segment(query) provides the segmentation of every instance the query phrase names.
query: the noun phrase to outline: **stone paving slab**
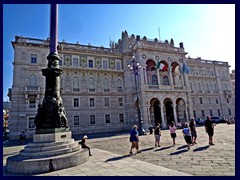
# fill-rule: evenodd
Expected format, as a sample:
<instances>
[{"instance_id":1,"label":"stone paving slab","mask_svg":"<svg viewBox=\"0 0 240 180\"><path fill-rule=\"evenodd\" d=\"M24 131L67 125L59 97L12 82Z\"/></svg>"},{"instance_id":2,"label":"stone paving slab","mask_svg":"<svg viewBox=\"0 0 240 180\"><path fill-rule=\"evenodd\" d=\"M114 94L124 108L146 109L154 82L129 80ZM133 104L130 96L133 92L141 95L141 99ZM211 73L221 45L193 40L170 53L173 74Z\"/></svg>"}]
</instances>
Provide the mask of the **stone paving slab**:
<instances>
[{"instance_id":1,"label":"stone paving slab","mask_svg":"<svg viewBox=\"0 0 240 180\"><path fill-rule=\"evenodd\" d=\"M161 146L155 148L154 143L154 136L149 134L144 136L140 136L140 141L139 145L142 152L141 154L137 154L131 158L147 162L168 168L183 172L197 176L220 176L224 175L229 176L235 176L235 125L233 124L229 125L225 124L217 124L215 127L215 132L213 137L215 145L210 147L208 144L208 136L203 126L197 127L197 135L198 133L197 142L198 144L192 146L190 151L187 150L187 147L182 134L181 129L178 129L177 132L176 144L173 148L172 144L172 140L170 136L169 130L162 130L162 134L160 142ZM88 144L93 148L97 148L123 155L127 155L130 149L129 134L122 134L124 135L113 136L115 137L89 139Z\"/></svg>"},{"instance_id":2,"label":"stone paving slab","mask_svg":"<svg viewBox=\"0 0 240 180\"><path fill-rule=\"evenodd\" d=\"M89 157L89 161L80 165L73 167L52 172L35 175L33 176L192 176L186 173L180 172L170 169L153 164L135 159L130 158L133 156L122 156L118 154L112 153L107 151L94 148L92 150L93 156ZM8 174L9 177L12 174Z\"/></svg>"},{"instance_id":3,"label":"stone paving slab","mask_svg":"<svg viewBox=\"0 0 240 180\"><path fill-rule=\"evenodd\" d=\"M187 176L191 175L200 176L235 176L235 125L217 124L215 128L214 140L215 146L208 146L208 136L203 127L197 127L198 136L197 140L198 144L191 147L190 151L186 151L186 144L184 140L180 129L177 130L176 146L172 147L172 140L169 133L169 130L162 130L161 143L161 147L154 148L154 136L150 135L140 136L140 147L142 153L130 156L129 153L130 148L129 135L128 133L97 137L97 134L93 139L89 138L87 143L88 143L92 150L93 156L89 157L89 161L81 165L70 168L43 174L39 174L38 176ZM3 149L3 167L5 166L7 157L17 154L20 150L24 148L24 145L6 145L10 142L6 142ZM81 139L81 137L74 137L74 139Z\"/></svg>"}]
</instances>

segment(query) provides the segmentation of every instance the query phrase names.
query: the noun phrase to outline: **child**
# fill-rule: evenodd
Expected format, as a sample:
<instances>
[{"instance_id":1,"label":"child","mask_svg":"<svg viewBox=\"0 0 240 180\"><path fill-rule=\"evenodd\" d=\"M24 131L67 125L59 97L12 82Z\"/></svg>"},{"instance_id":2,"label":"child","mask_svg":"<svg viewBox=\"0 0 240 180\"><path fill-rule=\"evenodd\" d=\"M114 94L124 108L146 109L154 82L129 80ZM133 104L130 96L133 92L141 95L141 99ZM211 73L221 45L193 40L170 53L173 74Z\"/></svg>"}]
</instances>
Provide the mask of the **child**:
<instances>
[{"instance_id":1,"label":"child","mask_svg":"<svg viewBox=\"0 0 240 180\"><path fill-rule=\"evenodd\" d=\"M187 123L186 124L185 122L184 127L182 131L184 136L184 138L188 146L188 150L190 150L190 145L192 144L191 133L191 132Z\"/></svg>"}]
</instances>

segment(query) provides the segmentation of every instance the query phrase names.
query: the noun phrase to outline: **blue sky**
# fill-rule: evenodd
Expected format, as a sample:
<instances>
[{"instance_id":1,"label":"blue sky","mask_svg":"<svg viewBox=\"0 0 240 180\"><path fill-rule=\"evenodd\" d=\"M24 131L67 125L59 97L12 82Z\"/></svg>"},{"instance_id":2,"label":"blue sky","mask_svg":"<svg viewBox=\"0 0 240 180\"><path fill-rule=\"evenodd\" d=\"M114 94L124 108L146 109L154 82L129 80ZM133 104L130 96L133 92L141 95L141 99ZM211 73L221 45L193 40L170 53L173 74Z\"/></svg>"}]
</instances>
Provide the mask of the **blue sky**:
<instances>
[{"instance_id":1,"label":"blue sky","mask_svg":"<svg viewBox=\"0 0 240 180\"><path fill-rule=\"evenodd\" d=\"M131 4L124 4L118 5L114 4L100 4L96 5L84 4L59 4L59 41L65 40L70 43L76 43L77 41L81 44L86 44L90 43L95 46L100 46L109 47L109 39L114 40L116 43L121 36L121 32L127 30L129 35L133 34L142 36L145 36L150 39L159 38L158 26L160 29L160 39L164 40L173 38L175 46L179 46L179 42L183 42L185 50L192 58L200 57L203 59L229 62L230 70L235 69L235 4L200 4L195 4L191 5L183 4ZM24 4L3 4L3 101L9 100L7 95L8 89L12 87L13 71L13 66L14 52L11 43L16 35L20 35L33 38L46 39L50 33L50 5L40 4L42 5L34 4L30 5Z\"/></svg>"}]
</instances>

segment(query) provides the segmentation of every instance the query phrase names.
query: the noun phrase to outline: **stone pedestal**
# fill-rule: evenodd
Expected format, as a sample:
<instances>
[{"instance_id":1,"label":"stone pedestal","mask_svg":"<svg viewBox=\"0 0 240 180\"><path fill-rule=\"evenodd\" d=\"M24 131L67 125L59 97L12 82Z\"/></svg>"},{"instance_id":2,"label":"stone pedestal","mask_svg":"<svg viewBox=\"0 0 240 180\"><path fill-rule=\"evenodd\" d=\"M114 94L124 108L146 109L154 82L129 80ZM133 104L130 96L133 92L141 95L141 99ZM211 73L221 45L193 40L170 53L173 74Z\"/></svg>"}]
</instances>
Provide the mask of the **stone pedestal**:
<instances>
[{"instance_id":1,"label":"stone pedestal","mask_svg":"<svg viewBox=\"0 0 240 180\"><path fill-rule=\"evenodd\" d=\"M71 138L71 131L64 132L45 134L35 134L33 137L33 143L29 143L29 145L24 148L18 155L9 157L7 160L6 170L8 173L19 174L33 174L44 173L48 172L67 168L75 166L83 163L87 161L89 157L89 153L87 149L81 149L77 142L73 141L75 140Z\"/></svg>"}]
</instances>

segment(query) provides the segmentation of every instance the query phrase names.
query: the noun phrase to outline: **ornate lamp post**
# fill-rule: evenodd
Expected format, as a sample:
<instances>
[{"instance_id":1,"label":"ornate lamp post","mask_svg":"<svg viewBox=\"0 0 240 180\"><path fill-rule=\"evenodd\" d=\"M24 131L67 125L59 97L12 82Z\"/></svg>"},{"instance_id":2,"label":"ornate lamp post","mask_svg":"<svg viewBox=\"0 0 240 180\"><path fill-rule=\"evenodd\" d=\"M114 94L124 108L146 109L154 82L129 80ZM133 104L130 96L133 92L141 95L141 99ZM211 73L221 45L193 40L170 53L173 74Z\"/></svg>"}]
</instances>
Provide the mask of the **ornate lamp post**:
<instances>
[{"instance_id":1,"label":"ornate lamp post","mask_svg":"<svg viewBox=\"0 0 240 180\"><path fill-rule=\"evenodd\" d=\"M48 62L47 68L42 69L42 73L46 78L46 87L44 99L41 105L39 103L38 112L35 118L36 130L36 134L47 133L52 133L65 131L69 131L67 124L67 119L65 115L65 112L60 94L60 75L62 74L62 70L59 67L59 62L60 58L58 55L57 47L58 41L58 4L51 4L51 11L50 34L50 52L47 58Z\"/></svg>"},{"instance_id":2,"label":"ornate lamp post","mask_svg":"<svg viewBox=\"0 0 240 180\"><path fill-rule=\"evenodd\" d=\"M139 124L139 135L144 135L145 133L145 131L143 127L143 119L141 113L140 103L139 96L139 86L138 81L139 69L141 66L136 60L135 55L133 55L130 64L128 64L128 68L133 70L134 74L135 84L137 99L136 103L137 109L138 118Z\"/></svg>"}]
</instances>

